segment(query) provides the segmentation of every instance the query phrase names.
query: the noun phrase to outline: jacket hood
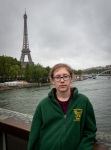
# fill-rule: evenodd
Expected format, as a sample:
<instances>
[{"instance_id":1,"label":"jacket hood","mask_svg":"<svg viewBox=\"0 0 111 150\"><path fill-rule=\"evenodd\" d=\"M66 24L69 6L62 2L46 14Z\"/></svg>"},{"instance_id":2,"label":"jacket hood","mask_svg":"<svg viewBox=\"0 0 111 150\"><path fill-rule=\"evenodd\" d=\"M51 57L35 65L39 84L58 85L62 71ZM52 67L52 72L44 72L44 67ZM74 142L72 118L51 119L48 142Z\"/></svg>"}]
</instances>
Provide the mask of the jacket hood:
<instances>
[{"instance_id":1,"label":"jacket hood","mask_svg":"<svg viewBox=\"0 0 111 150\"><path fill-rule=\"evenodd\" d=\"M48 97L53 100L55 99L54 93L56 92L56 88L51 88L53 89L49 92ZM71 88L73 91L73 97L78 94L78 89L75 87L71 87Z\"/></svg>"}]
</instances>

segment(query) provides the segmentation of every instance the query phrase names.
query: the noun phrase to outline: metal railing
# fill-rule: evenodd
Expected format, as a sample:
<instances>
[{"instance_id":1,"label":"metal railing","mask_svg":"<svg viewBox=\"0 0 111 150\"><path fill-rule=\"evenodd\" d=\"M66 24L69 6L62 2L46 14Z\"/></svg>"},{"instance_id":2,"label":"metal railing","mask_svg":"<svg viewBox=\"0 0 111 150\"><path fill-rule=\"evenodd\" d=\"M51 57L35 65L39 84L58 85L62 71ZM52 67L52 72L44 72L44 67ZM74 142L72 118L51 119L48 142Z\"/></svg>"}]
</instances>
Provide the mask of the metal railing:
<instances>
[{"instance_id":1,"label":"metal railing","mask_svg":"<svg viewBox=\"0 0 111 150\"><path fill-rule=\"evenodd\" d=\"M13 111L8 110L0 108L0 150L7 150L7 143L8 145L7 140L8 142L7 137L8 133L9 134L22 139L28 141L29 134L32 118L32 116L30 115L20 113Z\"/></svg>"}]
</instances>

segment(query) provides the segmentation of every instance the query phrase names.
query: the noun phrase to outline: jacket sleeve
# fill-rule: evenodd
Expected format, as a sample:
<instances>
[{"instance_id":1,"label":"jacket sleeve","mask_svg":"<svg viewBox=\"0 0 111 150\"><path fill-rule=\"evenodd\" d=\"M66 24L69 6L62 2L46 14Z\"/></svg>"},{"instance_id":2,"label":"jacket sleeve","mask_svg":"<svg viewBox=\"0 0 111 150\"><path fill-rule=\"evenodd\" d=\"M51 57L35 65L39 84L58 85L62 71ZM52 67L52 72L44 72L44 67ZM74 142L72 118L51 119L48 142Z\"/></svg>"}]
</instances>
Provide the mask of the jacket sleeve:
<instances>
[{"instance_id":1,"label":"jacket sleeve","mask_svg":"<svg viewBox=\"0 0 111 150\"><path fill-rule=\"evenodd\" d=\"M40 129L42 125L41 108L40 103L37 107L33 117L31 128L29 136L28 146L28 150L38 150L38 143L39 137Z\"/></svg>"},{"instance_id":2,"label":"jacket sleeve","mask_svg":"<svg viewBox=\"0 0 111 150\"><path fill-rule=\"evenodd\" d=\"M80 144L78 148L78 150L93 150L95 138L97 129L96 127L96 123L94 111L92 106L90 102L89 101L88 107L86 113L84 127L83 136L81 140Z\"/></svg>"}]
</instances>

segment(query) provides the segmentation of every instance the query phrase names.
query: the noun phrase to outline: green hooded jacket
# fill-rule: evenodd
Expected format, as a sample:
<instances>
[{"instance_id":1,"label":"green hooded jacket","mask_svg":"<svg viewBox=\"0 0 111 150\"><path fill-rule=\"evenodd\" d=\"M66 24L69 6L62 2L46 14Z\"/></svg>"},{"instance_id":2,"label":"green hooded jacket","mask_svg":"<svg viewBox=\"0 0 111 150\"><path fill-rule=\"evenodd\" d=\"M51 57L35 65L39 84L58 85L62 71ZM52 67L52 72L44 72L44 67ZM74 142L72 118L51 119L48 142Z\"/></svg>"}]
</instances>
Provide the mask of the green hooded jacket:
<instances>
[{"instance_id":1,"label":"green hooded jacket","mask_svg":"<svg viewBox=\"0 0 111 150\"><path fill-rule=\"evenodd\" d=\"M96 124L95 117L92 105L89 100L85 95L78 93L78 92L77 88L73 88L74 92L72 99L70 101L66 115L64 115L64 114L61 107L54 97L54 90L56 89L52 89L48 96L41 101L40 102L37 107L33 118L31 129L29 137L28 148L28 150L93 150L94 141L96 134Z\"/></svg>"}]
</instances>

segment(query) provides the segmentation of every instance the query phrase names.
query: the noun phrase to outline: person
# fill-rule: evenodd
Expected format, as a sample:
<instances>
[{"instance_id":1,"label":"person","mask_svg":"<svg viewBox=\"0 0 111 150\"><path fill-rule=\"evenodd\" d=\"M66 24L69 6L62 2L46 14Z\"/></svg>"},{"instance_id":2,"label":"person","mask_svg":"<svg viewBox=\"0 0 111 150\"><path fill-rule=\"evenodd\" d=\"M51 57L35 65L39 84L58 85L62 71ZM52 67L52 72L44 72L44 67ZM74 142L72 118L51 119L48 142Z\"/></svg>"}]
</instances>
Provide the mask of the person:
<instances>
[{"instance_id":1,"label":"person","mask_svg":"<svg viewBox=\"0 0 111 150\"><path fill-rule=\"evenodd\" d=\"M71 87L71 83L73 82L73 73L71 67L66 64L60 63L58 64L57 64L51 69L50 74L50 78L52 83L55 87L51 89L47 97L46 97L42 100L40 102L37 106L33 119L30 132L28 144L28 150L93 150L93 147L97 129L96 126L95 114L94 113L93 107L87 96L84 95L78 92L78 89L74 87Z\"/></svg>"}]
</instances>

